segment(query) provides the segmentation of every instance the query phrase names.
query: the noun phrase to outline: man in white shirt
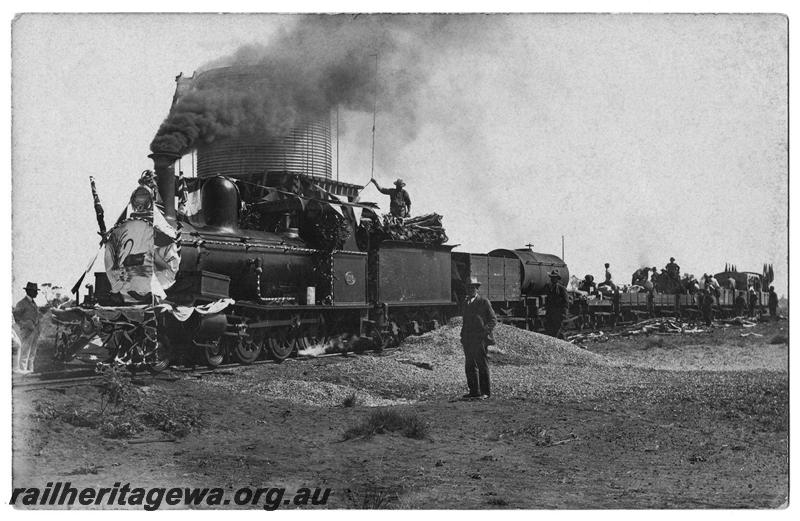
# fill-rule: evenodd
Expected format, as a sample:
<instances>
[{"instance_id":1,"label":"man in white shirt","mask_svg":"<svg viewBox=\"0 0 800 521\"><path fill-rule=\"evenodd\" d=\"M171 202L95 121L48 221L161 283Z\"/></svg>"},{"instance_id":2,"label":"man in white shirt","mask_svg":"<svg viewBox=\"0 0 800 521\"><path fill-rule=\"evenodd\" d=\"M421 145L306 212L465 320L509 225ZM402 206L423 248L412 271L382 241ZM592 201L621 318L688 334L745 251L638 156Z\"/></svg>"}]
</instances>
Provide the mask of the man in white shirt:
<instances>
[{"instance_id":1,"label":"man in white shirt","mask_svg":"<svg viewBox=\"0 0 800 521\"><path fill-rule=\"evenodd\" d=\"M38 284L29 281L25 287L26 296L17 303L13 311L14 320L19 328L22 346L19 350L13 371L20 374L28 374L34 371L34 362L38 346L38 339L40 331L40 315L35 299L38 295Z\"/></svg>"}]
</instances>

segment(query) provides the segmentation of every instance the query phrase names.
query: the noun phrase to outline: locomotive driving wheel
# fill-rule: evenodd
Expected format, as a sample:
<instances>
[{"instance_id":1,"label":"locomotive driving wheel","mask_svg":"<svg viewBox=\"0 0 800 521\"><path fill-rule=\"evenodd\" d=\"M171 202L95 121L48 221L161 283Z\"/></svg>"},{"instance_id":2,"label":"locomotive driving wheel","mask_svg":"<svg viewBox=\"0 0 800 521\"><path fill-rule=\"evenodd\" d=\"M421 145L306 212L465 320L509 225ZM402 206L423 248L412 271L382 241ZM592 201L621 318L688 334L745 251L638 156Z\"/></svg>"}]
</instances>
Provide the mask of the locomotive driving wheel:
<instances>
[{"instance_id":1,"label":"locomotive driving wheel","mask_svg":"<svg viewBox=\"0 0 800 521\"><path fill-rule=\"evenodd\" d=\"M204 343L203 346L203 350L204 360L207 365L212 368L218 367L223 362L225 354L225 347L220 338L212 342Z\"/></svg>"},{"instance_id":2,"label":"locomotive driving wheel","mask_svg":"<svg viewBox=\"0 0 800 521\"><path fill-rule=\"evenodd\" d=\"M251 339L240 337L235 342L233 352L236 359L241 363L245 365L251 364L257 360L262 351L261 344L253 341Z\"/></svg>"},{"instance_id":3,"label":"locomotive driving wheel","mask_svg":"<svg viewBox=\"0 0 800 521\"><path fill-rule=\"evenodd\" d=\"M165 336L158 338L154 349L144 351L142 358L142 362L150 373L157 374L168 368L170 364L170 357L171 345Z\"/></svg>"},{"instance_id":4,"label":"locomotive driving wheel","mask_svg":"<svg viewBox=\"0 0 800 521\"><path fill-rule=\"evenodd\" d=\"M297 344L296 338L291 335L289 329L283 327L275 329L271 332L267 340L267 344L269 349L270 355L277 361L283 361L293 352Z\"/></svg>"}]
</instances>

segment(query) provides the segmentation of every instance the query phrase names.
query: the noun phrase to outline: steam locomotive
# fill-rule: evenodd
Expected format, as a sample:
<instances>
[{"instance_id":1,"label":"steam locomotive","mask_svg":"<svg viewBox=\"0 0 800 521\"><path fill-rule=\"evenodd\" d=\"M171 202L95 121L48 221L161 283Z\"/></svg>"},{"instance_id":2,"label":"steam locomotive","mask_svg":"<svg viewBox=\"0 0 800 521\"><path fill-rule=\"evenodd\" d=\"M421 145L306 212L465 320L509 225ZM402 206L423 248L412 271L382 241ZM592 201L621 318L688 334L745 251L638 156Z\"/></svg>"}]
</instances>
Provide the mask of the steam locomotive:
<instances>
[{"instance_id":1,"label":"steam locomotive","mask_svg":"<svg viewBox=\"0 0 800 521\"><path fill-rule=\"evenodd\" d=\"M192 208L176 209L176 199L183 200L176 186L187 184L175 172L176 154L153 153L153 176L141 178L125 215L105 234L106 272L97 272L81 307L55 311L59 327L56 350L64 356L83 340L98 334L115 363L157 371L176 361L199 361L213 367L231 359L247 365L264 356L279 360L316 345L342 349L382 348L434 328L456 315L469 276L477 276L508 321L530 324L541 306L540 294L553 267L568 277L568 268L559 257L525 250L496 250L487 254L453 253L450 245L386 239L377 240L365 232L365 222L378 217L373 205L355 202L362 186L282 171L242 177L212 176L192 179L190 190L196 202Z\"/></svg>"}]
</instances>

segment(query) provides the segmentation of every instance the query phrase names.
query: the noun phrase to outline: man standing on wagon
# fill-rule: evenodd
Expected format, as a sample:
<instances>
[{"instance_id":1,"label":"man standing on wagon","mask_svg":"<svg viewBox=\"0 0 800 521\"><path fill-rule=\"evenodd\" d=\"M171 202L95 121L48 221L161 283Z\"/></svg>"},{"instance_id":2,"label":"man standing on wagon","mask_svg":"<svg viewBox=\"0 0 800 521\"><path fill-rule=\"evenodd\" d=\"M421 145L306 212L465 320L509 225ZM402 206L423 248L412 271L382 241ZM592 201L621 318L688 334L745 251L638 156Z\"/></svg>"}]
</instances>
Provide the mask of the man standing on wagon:
<instances>
[{"instance_id":1,"label":"man standing on wagon","mask_svg":"<svg viewBox=\"0 0 800 521\"><path fill-rule=\"evenodd\" d=\"M494 344L494 339L492 333L496 323L496 316L489 301L478 294L480 283L476 277L471 277L467 286L467 295L463 313L463 322L461 332L461 340L465 356L465 370L469 393L464 398L488 399L491 394L487 353L489 345Z\"/></svg>"},{"instance_id":2,"label":"man standing on wagon","mask_svg":"<svg viewBox=\"0 0 800 521\"><path fill-rule=\"evenodd\" d=\"M381 187L374 178L371 181L381 193L390 196L390 212L393 217L406 218L411 215L411 201L408 193L403 187L406 185L402 179L398 179L394 182L395 188L391 189L386 189Z\"/></svg>"}]
</instances>

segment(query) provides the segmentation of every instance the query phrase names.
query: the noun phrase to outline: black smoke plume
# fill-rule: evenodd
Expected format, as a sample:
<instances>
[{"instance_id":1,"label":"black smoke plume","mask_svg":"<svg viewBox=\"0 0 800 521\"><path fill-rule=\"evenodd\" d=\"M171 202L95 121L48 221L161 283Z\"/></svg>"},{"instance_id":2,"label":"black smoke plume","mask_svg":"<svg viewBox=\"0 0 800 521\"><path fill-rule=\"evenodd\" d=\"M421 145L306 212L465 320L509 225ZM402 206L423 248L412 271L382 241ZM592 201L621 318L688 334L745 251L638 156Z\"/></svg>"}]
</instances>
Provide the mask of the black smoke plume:
<instances>
[{"instance_id":1,"label":"black smoke plume","mask_svg":"<svg viewBox=\"0 0 800 521\"><path fill-rule=\"evenodd\" d=\"M154 152L174 152L185 154L202 144L221 138L252 134L272 137L284 135L299 119L324 115L336 106L355 111L372 111L377 83L379 110L398 113L405 124L413 127L413 95L425 78L424 55L433 35L438 35L449 22L443 17L415 17L364 15L303 15L289 30L284 30L270 43L244 46L232 55L204 65L200 71L224 67L241 67L251 72L247 81L203 81L203 74L197 74L191 88L176 100L149 147ZM379 77L375 75L375 54L379 56Z\"/></svg>"}]
</instances>

